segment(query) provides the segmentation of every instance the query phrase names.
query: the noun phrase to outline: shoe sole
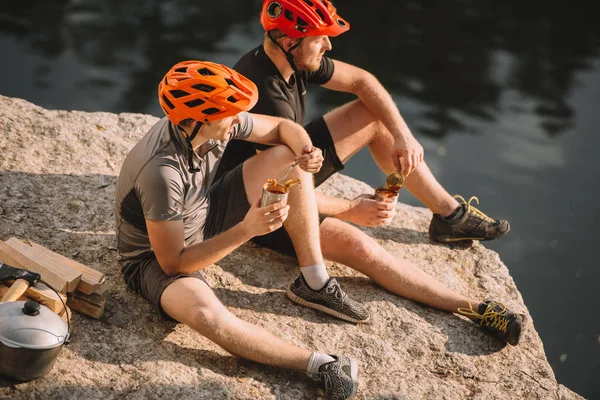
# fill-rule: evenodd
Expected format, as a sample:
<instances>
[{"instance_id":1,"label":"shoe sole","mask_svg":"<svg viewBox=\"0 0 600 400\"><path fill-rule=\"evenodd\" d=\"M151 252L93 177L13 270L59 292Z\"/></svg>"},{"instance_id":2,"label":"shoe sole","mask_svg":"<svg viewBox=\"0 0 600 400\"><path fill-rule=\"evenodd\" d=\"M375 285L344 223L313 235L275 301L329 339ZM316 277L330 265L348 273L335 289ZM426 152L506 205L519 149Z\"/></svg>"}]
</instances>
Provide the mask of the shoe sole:
<instances>
[{"instance_id":1,"label":"shoe sole","mask_svg":"<svg viewBox=\"0 0 600 400\"><path fill-rule=\"evenodd\" d=\"M351 377L353 384L353 388L352 395L347 399L351 399L354 398L357 392L358 386L358 377L357 379L358 371L358 365L356 359L352 358L350 358L351 372Z\"/></svg>"},{"instance_id":2,"label":"shoe sole","mask_svg":"<svg viewBox=\"0 0 600 400\"><path fill-rule=\"evenodd\" d=\"M294 294L291 290L291 286L289 286L286 291L286 294L289 299L294 302L301 305L321 311L338 318L346 321L355 323L360 324L369 322L370 318L363 320L358 320L343 314L337 311L328 308L319 304L313 303L305 300Z\"/></svg>"},{"instance_id":3,"label":"shoe sole","mask_svg":"<svg viewBox=\"0 0 600 400\"><path fill-rule=\"evenodd\" d=\"M521 316L521 321L518 335L517 336L517 340L513 343L508 342L508 344L512 346L516 346L518 345L523 334L525 330L526 326L528 322L528 318L526 314L520 314Z\"/></svg>"}]
</instances>

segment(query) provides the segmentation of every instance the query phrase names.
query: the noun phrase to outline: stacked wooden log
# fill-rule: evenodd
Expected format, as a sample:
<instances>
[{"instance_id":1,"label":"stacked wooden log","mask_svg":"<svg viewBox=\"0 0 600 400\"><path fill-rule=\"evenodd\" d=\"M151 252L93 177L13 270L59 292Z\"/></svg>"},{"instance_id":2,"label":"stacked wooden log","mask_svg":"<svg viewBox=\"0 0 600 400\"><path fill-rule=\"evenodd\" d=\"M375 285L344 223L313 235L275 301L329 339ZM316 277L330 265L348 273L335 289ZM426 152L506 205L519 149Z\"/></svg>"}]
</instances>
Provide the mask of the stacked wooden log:
<instances>
[{"instance_id":1,"label":"stacked wooden log","mask_svg":"<svg viewBox=\"0 0 600 400\"><path fill-rule=\"evenodd\" d=\"M0 261L17 268L20 268L39 273L42 281L34 287L29 287L22 298L22 300L32 299L48 307L62 317L67 318L69 309L98 319L103 315L105 304L105 276L101 272L52 251L40 245L27 240L23 241L14 237L4 242L0 241ZM8 281L0 285L0 299L6 292L12 283ZM67 309L63 304L63 300L67 304ZM58 294L51 289L52 287Z\"/></svg>"}]
</instances>

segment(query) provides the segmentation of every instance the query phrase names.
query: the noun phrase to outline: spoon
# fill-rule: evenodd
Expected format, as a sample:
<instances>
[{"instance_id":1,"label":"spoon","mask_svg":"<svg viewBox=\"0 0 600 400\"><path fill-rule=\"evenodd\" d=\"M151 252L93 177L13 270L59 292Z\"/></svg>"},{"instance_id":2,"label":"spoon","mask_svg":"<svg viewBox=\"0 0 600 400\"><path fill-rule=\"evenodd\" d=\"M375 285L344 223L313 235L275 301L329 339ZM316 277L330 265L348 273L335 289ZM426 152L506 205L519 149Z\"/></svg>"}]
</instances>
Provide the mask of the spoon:
<instances>
[{"instance_id":1,"label":"spoon","mask_svg":"<svg viewBox=\"0 0 600 400\"><path fill-rule=\"evenodd\" d=\"M277 182L280 182L284 180L291 171L299 162L299 160L293 163L286 172L281 178L277 179Z\"/></svg>"}]
</instances>

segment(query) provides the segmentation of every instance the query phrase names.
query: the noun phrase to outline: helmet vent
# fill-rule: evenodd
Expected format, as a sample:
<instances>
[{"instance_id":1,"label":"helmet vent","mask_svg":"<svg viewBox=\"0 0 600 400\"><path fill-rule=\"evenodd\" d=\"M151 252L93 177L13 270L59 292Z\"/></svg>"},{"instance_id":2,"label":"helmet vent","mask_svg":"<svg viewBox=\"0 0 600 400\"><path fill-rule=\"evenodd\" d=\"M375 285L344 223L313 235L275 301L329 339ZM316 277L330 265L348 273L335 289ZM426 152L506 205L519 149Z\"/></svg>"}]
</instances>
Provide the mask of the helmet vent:
<instances>
[{"instance_id":1,"label":"helmet vent","mask_svg":"<svg viewBox=\"0 0 600 400\"><path fill-rule=\"evenodd\" d=\"M301 18L299 17L297 17L297 24L301 26L306 26L309 24Z\"/></svg>"},{"instance_id":2,"label":"helmet vent","mask_svg":"<svg viewBox=\"0 0 600 400\"><path fill-rule=\"evenodd\" d=\"M214 114L219 112L221 111L217 108L216 108L212 107L214 108L209 108L203 111L204 114L209 115Z\"/></svg>"},{"instance_id":3,"label":"helmet vent","mask_svg":"<svg viewBox=\"0 0 600 400\"><path fill-rule=\"evenodd\" d=\"M292 22L294 21L293 17L293 13L289 10L285 10L284 12L284 16L290 21Z\"/></svg>"},{"instance_id":4,"label":"helmet vent","mask_svg":"<svg viewBox=\"0 0 600 400\"><path fill-rule=\"evenodd\" d=\"M163 93L162 98L166 105L172 109L176 108L174 106L164 94Z\"/></svg>"},{"instance_id":5,"label":"helmet vent","mask_svg":"<svg viewBox=\"0 0 600 400\"><path fill-rule=\"evenodd\" d=\"M206 102L200 99L195 99L184 103L187 107L193 108L201 105L205 103Z\"/></svg>"},{"instance_id":6,"label":"helmet vent","mask_svg":"<svg viewBox=\"0 0 600 400\"><path fill-rule=\"evenodd\" d=\"M205 76L211 76L215 75L214 73L207 68L203 68L197 71L200 75Z\"/></svg>"},{"instance_id":7,"label":"helmet vent","mask_svg":"<svg viewBox=\"0 0 600 400\"><path fill-rule=\"evenodd\" d=\"M329 7L329 2L326 0L321 0L324 6L327 8Z\"/></svg>"},{"instance_id":8,"label":"helmet vent","mask_svg":"<svg viewBox=\"0 0 600 400\"><path fill-rule=\"evenodd\" d=\"M281 4L277 2L271 2L268 7L267 10L269 17L274 18L276 18L281 14L282 8Z\"/></svg>"},{"instance_id":9,"label":"helmet vent","mask_svg":"<svg viewBox=\"0 0 600 400\"><path fill-rule=\"evenodd\" d=\"M193 88L206 93L212 92L215 88L215 87L209 85L203 84L196 84L191 86L193 87Z\"/></svg>"},{"instance_id":10,"label":"helmet vent","mask_svg":"<svg viewBox=\"0 0 600 400\"><path fill-rule=\"evenodd\" d=\"M346 27L347 25L343 20L339 19L337 19L338 26L339 24L342 27Z\"/></svg>"},{"instance_id":11,"label":"helmet vent","mask_svg":"<svg viewBox=\"0 0 600 400\"><path fill-rule=\"evenodd\" d=\"M314 3L312 1L308 0L303 0L306 4L312 7L314 6Z\"/></svg>"},{"instance_id":12,"label":"helmet vent","mask_svg":"<svg viewBox=\"0 0 600 400\"><path fill-rule=\"evenodd\" d=\"M175 72L184 73L188 72L187 71L187 67L181 67L183 68L179 68L175 69Z\"/></svg>"},{"instance_id":13,"label":"helmet vent","mask_svg":"<svg viewBox=\"0 0 600 400\"><path fill-rule=\"evenodd\" d=\"M321 19L321 20L325 22L325 16L322 10L318 9L315 10L315 11L319 16Z\"/></svg>"},{"instance_id":14,"label":"helmet vent","mask_svg":"<svg viewBox=\"0 0 600 400\"><path fill-rule=\"evenodd\" d=\"M236 100L233 96L229 96L227 99L228 101L232 103L236 103L237 102L237 98Z\"/></svg>"},{"instance_id":15,"label":"helmet vent","mask_svg":"<svg viewBox=\"0 0 600 400\"><path fill-rule=\"evenodd\" d=\"M169 92L176 98L184 97L185 96L189 95L189 93L182 90L173 90Z\"/></svg>"},{"instance_id":16,"label":"helmet vent","mask_svg":"<svg viewBox=\"0 0 600 400\"><path fill-rule=\"evenodd\" d=\"M239 90L239 89L235 83L230 79L228 79L226 78L225 80L228 85L233 87Z\"/></svg>"}]
</instances>

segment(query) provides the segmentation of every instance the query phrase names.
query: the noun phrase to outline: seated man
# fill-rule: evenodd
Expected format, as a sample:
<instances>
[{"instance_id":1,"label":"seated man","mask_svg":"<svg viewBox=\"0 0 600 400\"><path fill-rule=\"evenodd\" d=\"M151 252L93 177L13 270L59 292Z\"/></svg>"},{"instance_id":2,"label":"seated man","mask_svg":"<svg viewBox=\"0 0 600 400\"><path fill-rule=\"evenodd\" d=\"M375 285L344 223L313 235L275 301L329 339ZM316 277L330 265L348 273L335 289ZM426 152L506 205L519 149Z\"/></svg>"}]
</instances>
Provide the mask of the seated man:
<instances>
[{"instance_id":1,"label":"seated man","mask_svg":"<svg viewBox=\"0 0 600 400\"><path fill-rule=\"evenodd\" d=\"M431 239L443 242L462 240L491 240L508 232L508 222L493 220L469 204L460 204L440 186L423 160L423 150L412 135L389 95L375 77L362 69L322 56L331 46L328 36L336 36L349 29L349 24L338 16L330 2L323 0L264 0L261 21L266 32L264 43L243 56L234 67L257 84L261 96L253 112L286 118L304 124L307 82L317 83L329 89L354 93L359 99L341 107L308 124L306 128L314 144L322 149L325 157L323 168L315 176L316 186L343 168L343 164L361 148L367 145L383 172L401 170L406 176L404 186L433 211L434 215L429 228ZM349 201L317 193L318 210L321 215L333 217L324 219L320 226L321 247L325 258L351 267L363 273L391 292L446 311L467 314L482 326L496 331L502 339L513 345L518 342L524 317L511 312L499 303L489 302L474 303L442 286L411 262L395 258L370 237L344 220L361 225L388 225L395 213L394 204L369 199L365 196ZM229 143L216 176L225 173L266 147L238 141ZM286 229L281 229L253 240L257 243L286 254L294 254L294 247ZM305 285L297 279L287 290L288 297L299 304L318 308L301 300ZM308 282L311 289L320 289ZM478 304L475 310L469 304Z\"/></svg>"},{"instance_id":2,"label":"seated man","mask_svg":"<svg viewBox=\"0 0 600 400\"><path fill-rule=\"evenodd\" d=\"M304 281L324 280L323 290L311 292L311 298L325 310L358 321L368 320L368 313L361 305L349 299L334 279L327 277L319 243L318 220L312 174L320 169L323 158L320 150L313 147L306 130L291 121L246 113L256 102L258 92L252 82L225 66L207 62L189 61L176 64L159 84L159 102L167 117L160 120L132 149L124 161L117 183L116 194L116 216L119 259L127 286L150 302L164 318L184 323L233 354L264 364L304 371L318 378L331 398L347 399L357 391L357 364L354 359L312 352L283 341L261 328L240 320L226 309L203 279L200 270L218 261L251 238L271 232L285 225L294 245ZM214 179L216 169L229 139L253 140L259 143L277 145L239 165L218 180ZM261 189L268 178L281 176L295 159L300 163L289 175L303 183L291 191L287 205L282 202L260 207Z\"/></svg>"},{"instance_id":3,"label":"seated man","mask_svg":"<svg viewBox=\"0 0 600 400\"><path fill-rule=\"evenodd\" d=\"M344 168L344 164L361 149L367 146L378 166L386 173L396 170L406 176L405 187L434 213L429 229L430 239L441 242L451 242L463 240L493 240L509 232L509 222L494 220L464 201L461 205L437 181L423 160L423 148L416 140L400 114L390 95L374 76L363 69L326 57L324 53L332 48L329 36L336 36L350 29L350 24L338 15L331 2L324 0L264 0L260 20L265 32L265 43L245 54L233 68L257 84L260 95L253 112L287 118L304 125L308 83L320 84L327 89L355 94L359 99L336 109L309 123L306 128L316 146L322 149L325 157L323 168L315 177L317 186L336 172ZM351 201L318 194L319 213L362 225L379 225L388 223L394 211L390 206L362 196ZM226 152L222 166L232 167L255 152L250 144L233 144Z\"/></svg>"}]
</instances>

